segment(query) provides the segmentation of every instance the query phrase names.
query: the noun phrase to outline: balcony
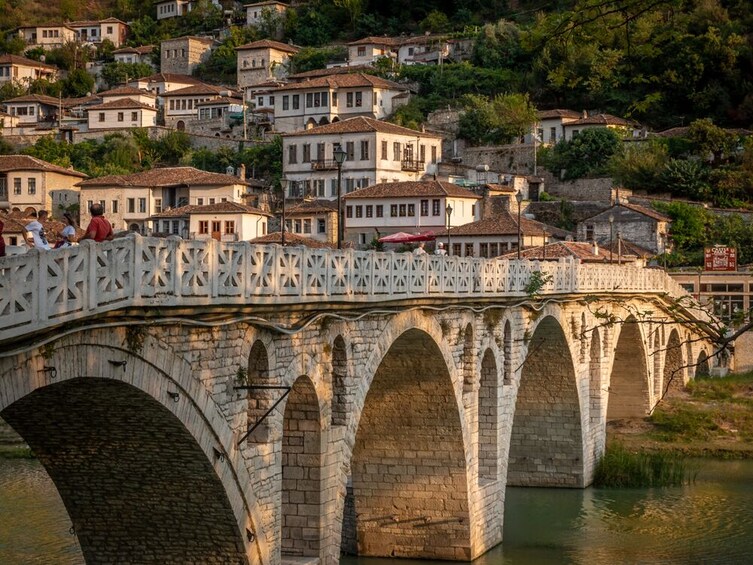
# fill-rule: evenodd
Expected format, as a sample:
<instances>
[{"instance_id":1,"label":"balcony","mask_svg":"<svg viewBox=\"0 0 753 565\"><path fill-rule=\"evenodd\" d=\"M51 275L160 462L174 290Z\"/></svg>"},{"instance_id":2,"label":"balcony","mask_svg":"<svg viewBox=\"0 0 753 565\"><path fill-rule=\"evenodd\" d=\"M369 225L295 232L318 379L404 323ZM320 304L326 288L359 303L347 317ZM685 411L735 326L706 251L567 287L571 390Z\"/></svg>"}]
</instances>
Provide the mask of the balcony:
<instances>
[{"instance_id":1,"label":"balcony","mask_svg":"<svg viewBox=\"0 0 753 565\"><path fill-rule=\"evenodd\" d=\"M333 159L317 159L311 161L311 167L313 171L337 170L338 167L336 161Z\"/></svg>"},{"instance_id":2,"label":"balcony","mask_svg":"<svg viewBox=\"0 0 753 565\"><path fill-rule=\"evenodd\" d=\"M419 172L424 170L425 161L416 159L403 159L401 163L401 170L405 171L414 172Z\"/></svg>"}]
</instances>

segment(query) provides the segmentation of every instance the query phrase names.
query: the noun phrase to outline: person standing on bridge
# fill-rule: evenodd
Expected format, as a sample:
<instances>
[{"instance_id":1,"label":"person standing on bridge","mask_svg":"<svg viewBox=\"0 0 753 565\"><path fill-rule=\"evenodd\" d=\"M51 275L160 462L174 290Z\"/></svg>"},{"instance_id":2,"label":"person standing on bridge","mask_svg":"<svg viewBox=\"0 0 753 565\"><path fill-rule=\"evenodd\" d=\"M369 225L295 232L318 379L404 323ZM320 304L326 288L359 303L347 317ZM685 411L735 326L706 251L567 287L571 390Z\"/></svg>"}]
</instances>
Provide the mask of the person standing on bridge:
<instances>
[{"instance_id":1,"label":"person standing on bridge","mask_svg":"<svg viewBox=\"0 0 753 565\"><path fill-rule=\"evenodd\" d=\"M446 255L447 253L442 242L438 242L437 246L435 250L435 255Z\"/></svg>"},{"instance_id":2,"label":"person standing on bridge","mask_svg":"<svg viewBox=\"0 0 753 565\"><path fill-rule=\"evenodd\" d=\"M108 241L113 239L113 231L111 225L104 216L104 210L102 204L96 202L91 204L90 211L92 218L86 231L86 234L79 239L84 240L90 239L96 242Z\"/></svg>"},{"instance_id":3,"label":"person standing on bridge","mask_svg":"<svg viewBox=\"0 0 753 565\"><path fill-rule=\"evenodd\" d=\"M32 213L33 220L25 226L25 230L31 234L33 239L33 245L29 245L40 250L50 250L50 246L47 238L43 224L47 220L48 212L42 209L39 213Z\"/></svg>"}]
</instances>

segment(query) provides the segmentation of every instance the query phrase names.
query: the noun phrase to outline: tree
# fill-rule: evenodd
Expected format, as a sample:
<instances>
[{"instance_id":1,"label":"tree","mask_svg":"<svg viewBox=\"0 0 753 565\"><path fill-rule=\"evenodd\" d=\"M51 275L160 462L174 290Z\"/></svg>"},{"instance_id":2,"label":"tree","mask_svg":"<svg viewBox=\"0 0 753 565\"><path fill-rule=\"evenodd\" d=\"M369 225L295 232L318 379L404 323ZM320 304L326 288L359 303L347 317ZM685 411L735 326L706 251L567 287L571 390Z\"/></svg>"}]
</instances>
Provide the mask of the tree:
<instances>
[{"instance_id":1,"label":"tree","mask_svg":"<svg viewBox=\"0 0 753 565\"><path fill-rule=\"evenodd\" d=\"M342 8L348 12L351 24L351 29L355 31L357 21L363 11L364 5L364 0L333 0L333 4L337 7Z\"/></svg>"},{"instance_id":2,"label":"tree","mask_svg":"<svg viewBox=\"0 0 753 565\"><path fill-rule=\"evenodd\" d=\"M472 60L475 65L488 68L510 68L516 66L522 55L522 51L520 43L520 29L516 24L503 19L495 24L486 24L476 38L473 50Z\"/></svg>"},{"instance_id":3,"label":"tree","mask_svg":"<svg viewBox=\"0 0 753 565\"><path fill-rule=\"evenodd\" d=\"M149 76L154 72L152 67L145 63L133 63L113 62L103 66L101 73L101 79L107 84L108 88L112 88L118 84L122 84L130 80L139 78Z\"/></svg>"},{"instance_id":4,"label":"tree","mask_svg":"<svg viewBox=\"0 0 753 565\"><path fill-rule=\"evenodd\" d=\"M419 23L419 29L426 34L427 32L434 33L441 33L449 31L450 27L450 21L446 14L437 10L433 10Z\"/></svg>"},{"instance_id":5,"label":"tree","mask_svg":"<svg viewBox=\"0 0 753 565\"><path fill-rule=\"evenodd\" d=\"M458 136L474 143L504 144L530 131L537 118L536 109L532 104L527 94L503 94L491 99L482 96L468 95L465 100L465 111L460 119Z\"/></svg>"},{"instance_id":6,"label":"tree","mask_svg":"<svg viewBox=\"0 0 753 565\"><path fill-rule=\"evenodd\" d=\"M695 200L705 201L710 199L711 195L711 188L708 182L708 170L703 164L696 160L689 160L671 159L665 165L660 177L661 181L674 195Z\"/></svg>"},{"instance_id":7,"label":"tree","mask_svg":"<svg viewBox=\"0 0 753 565\"><path fill-rule=\"evenodd\" d=\"M657 138L653 138L647 142L627 145L623 152L618 153L613 156L609 165L609 171L617 185L636 190L645 190L649 192L659 192L666 189L661 178L661 174L668 160L667 144Z\"/></svg>"},{"instance_id":8,"label":"tree","mask_svg":"<svg viewBox=\"0 0 753 565\"><path fill-rule=\"evenodd\" d=\"M62 82L62 93L64 97L82 97L90 94L94 92L95 82L93 77L86 71L82 69L74 69L68 73L68 75Z\"/></svg>"},{"instance_id":9,"label":"tree","mask_svg":"<svg viewBox=\"0 0 753 565\"><path fill-rule=\"evenodd\" d=\"M289 62L289 66L292 73L297 73L320 69L324 69L330 61L344 59L347 55L347 50L343 47L305 47L290 57Z\"/></svg>"},{"instance_id":10,"label":"tree","mask_svg":"<svg viewBox=\"0 0 753 565\"><path fill-rule=\"evenodd\" d=\"M548 170L566 180L570 180L590 176L605 174L612 157L622 151L622 142L620 136L611 129L603 127L587 129L577 134L571 140L558 143L551 149L540 152L540 159L542 163Z\"/></svg>"}]
</instances>

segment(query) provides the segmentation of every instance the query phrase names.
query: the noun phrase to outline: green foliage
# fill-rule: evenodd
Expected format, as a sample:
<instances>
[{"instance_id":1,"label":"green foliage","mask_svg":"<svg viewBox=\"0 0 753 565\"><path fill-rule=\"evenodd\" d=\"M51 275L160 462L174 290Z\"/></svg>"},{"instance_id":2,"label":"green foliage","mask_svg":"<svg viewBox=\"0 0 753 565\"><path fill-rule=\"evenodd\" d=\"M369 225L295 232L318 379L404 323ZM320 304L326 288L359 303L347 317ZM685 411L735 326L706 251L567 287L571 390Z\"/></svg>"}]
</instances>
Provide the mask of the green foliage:
<instances>
[{"instance_id":1,"label":"green foliage","mask_svg":"<svg viewBox=\"0 0 753 565\"><path fill-rule=\"evenodd\" d=\"M82 97L94 92L95 83L93 76L83 69L74 69L68 73L68 75L62 82L62 93L64 97Z\"/></svg>"},{"instance_id":2,"label":"green foliage","mask_svg":"<svg viewBox=\"0 0 753 565\"><path fill-rule=\"evenodd\" d=\"M552 275L544 273L540 271L533 271L523 291L531 298L536 298L541 291L547 284L553 280Z\"/></svg>"},{"instance_id":3,"label":"green foliage","mask_svg":"<svg viewBox=\"0 0 753 565\"><path fill-rule=\"evenodd\" d=\"M450 30L450 21L446 14L437 10L433 10L419 23L419 29L425 33L442 33Z\"/></svg>"},{"instance_id":4,"label":"green foliage","mask_svg":"<svg viewBox=\"0 0 753 565\"><path fill-rule=\"evenodd\" d=\"M108 88L112 88L127 81L143 77L150 76L154 72L151 66L146 63L134 63L112 62L103 66L101 73L101 78L108 86Z\"/></svg>"},{"instance_id":5,"label":"green foliage","mask_svg":"<svg viewBox=\"0 0 753 565\"><path fill-rule=\"evenodd\" d=\"M231 27L228 35L217 48L212 51L209 59L196 67L193 72L194 76L199 77L203 80L220 84L237 84L237 59L236 48L248 42L258 39L257 31L253 28Z\"/></svg>"},{"instance_id":6,"label":"green foliage","mask_svg":"<svg viewBox=\"0 0 753 565\"><path fill-rule=\"evenodd\" d=\"M609 165L609 171L614 179L616 185L636 190L646 190L650 192L657 192L664 191L668 188L662 183L661 174L668 160L667 144L662 140L654 138L647 142L627 145L624 151L613 156Z\"/></svg>"},{"instance_id":7,"label":"green foliage","mask_svg":"<svg viewBox=\"0 0 753 565\"><path fill-rule=\"evenodd\" d=\"M12 81L4 83L0 87L0 102L23 95L26 90L21 84Z\"/></svg>"},{"instance_id":8,"label":"green foliage","mask_svg":"<svg viewBox=\"0 0 753 565\"><path fill-rule=\"evenodd\" d=\"M708 200L711 194L711 188L708 182L708 171L705 166L696 160L687 160L671 159L665 165L660 176L660 182L670 189L672 193L696 200Z\"/></svg>"},{"instance_id":9,"label":"green foliage","mask_svg":"<svg viewBox=\"0 0 753 565\"><path fill-rule=\"evenodd\" d=\"M631 452L620 444L608 445L605 453L598 463L595 471L594 486L598 487L621 488L639 488L680 486L695 478L695 471L685 459L674 454L662 453Z\"/></svg>"},{"instance_id":10,"label":"green foliage","mask_svg":"<svg viewBox=\"0 0 753 565\"><path fill-rule=\"evenodd\" d=\"M522 51L520 41L520 28L514 23L503 19L495 24L486 24L477 37L474 46L472 60L476 66L488 68L513 68L517 66L522 56Z\"/></svg>"},{"instance_id":11,"label":"green foliage","mask_svg":"<svg viewBox=\"0 0 753 565\"><path fill-rule=\"evenodd\" d=\"M549 151L544 151L540 153L542 164L549 170L567 180L600 175L606 173L611 159L622 151L622 144L620 136L610 128L594 128L582 131L571 140L558 143Z\"/></svg>"},{"instance_id":12,"label":"green foliage","mask_svg":"<svg viewBox=\"0 0 753 565\"><path fill-rule=\"evenodd\" d=\"M332 0L334 6L344 9L349 15L352 30L355 31L357 21L364 9L365 0Z\"/></svg>"},{"instance_id":13,"label":"green foliage","mask_svg":"<svg viewBox=\"0 0 753 565\"><path fill-rule=\"evenodd\" d=\"M291 73L297 73L320 69L324 69L330 61L337 60L344 60L347 56L347 49L344 47L306 47L290 57L289 64Z\"/></svg>"},{"instance_id":14,"label":"green foliage","mask_svg":"<svg viewBox=\"0 0 753 565\"><path fill-rule=\"evenodd\" d=\"M460 120L459 127L459 137L466 139L473 143L504 144L509 143L513 139L521 136L530 131L537 118L535 108L530 101L527 94L502 94L490 99L482 96L468 95L465 99L466 109Z\"/></svg>"}]
</instances>

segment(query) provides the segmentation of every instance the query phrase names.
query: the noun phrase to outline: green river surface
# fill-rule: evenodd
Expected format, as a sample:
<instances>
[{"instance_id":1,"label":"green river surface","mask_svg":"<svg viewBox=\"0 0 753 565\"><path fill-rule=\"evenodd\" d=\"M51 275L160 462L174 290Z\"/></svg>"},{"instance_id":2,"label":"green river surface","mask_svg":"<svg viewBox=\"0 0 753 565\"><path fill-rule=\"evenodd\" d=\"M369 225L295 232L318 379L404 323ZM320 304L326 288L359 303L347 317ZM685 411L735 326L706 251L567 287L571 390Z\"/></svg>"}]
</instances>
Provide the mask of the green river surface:
<instances>
[{"instance_id":1,"label":"green river surface","mask_svg":"<svg viewBox=\"0 0 753 565\"><path fill-rule=\"evenodd\" d=\"M620 564L753 564L753 461L704 461L698 461L699 471L695 482L685 487L657 489L589 489L581 490L518 488L508 488L505 512L504 543L476 561L477 565ZM70 533L70 521L53 484L41 465L36 460L0 459L0 565L45 563L66 565L84 563L76 537ZM349 565L425 564L431 561L344 558L342 562Z\"/></svg>"}]
</instances>

